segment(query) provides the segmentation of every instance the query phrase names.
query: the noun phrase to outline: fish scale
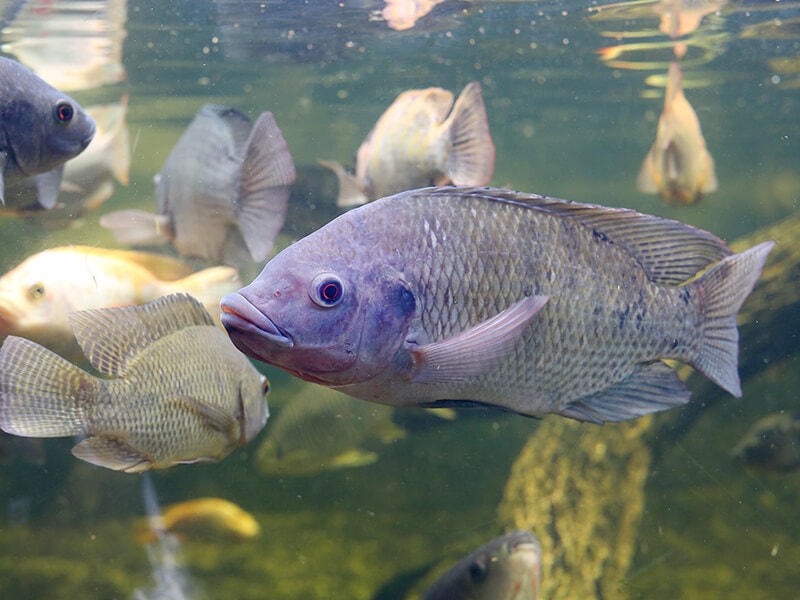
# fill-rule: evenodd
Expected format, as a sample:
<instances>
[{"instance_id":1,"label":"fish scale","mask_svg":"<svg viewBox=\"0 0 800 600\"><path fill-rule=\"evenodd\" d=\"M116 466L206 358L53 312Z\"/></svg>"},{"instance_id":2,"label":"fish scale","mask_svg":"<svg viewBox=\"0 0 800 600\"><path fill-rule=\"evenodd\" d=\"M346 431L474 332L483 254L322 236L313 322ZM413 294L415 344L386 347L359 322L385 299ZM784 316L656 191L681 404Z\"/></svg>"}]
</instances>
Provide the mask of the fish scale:
<instances>
[{"instance_id":1,"label":"fish scale","mask_svg":"<svg viewBox=\"0 0 800 600\"><path fill-rule=\"evenodd\" d=\"M277 255L250 285L222 300L223 322L239 350L310 381L329 385L358 398L391 405L416 406L486 405L534 416L552 413L595 422L624 420L687 402L689 392L663 358L689 363L732 394L741 394L737 368L738 338L736 314L755 283L773 243L766 242L736 256L711 233L674 221L638 213L492 188L441 187L407 191L350 211ZM331 304L315 300L317 279L340 282L341 297Z\"/></svg>"}]
</instances>

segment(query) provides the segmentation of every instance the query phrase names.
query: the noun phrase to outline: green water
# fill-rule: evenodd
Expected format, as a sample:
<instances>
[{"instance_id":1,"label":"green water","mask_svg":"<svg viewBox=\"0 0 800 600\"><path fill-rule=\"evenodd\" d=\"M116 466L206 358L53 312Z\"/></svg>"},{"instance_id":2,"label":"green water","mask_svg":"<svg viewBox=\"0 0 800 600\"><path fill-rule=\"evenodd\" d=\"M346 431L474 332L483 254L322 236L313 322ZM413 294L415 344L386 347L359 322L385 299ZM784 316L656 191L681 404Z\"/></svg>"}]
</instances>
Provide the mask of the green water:
<instances>
[{"instance_id":1,"label":"green water","mask_svg":"<svg viewBox=\"0 0 800 600\"><path fill-rule=\"evenodd\" d=\"M654 138L662 102L644 77L666 72L666 66L645 70L615 69L604 65L595 50L618 43L602 32L655 29L658 20L648 15L612 21L590 21L590 2L448 2L405 33L367 17L382 7L380 0L233 2L132 0L127 8L124 64L129 81L105 89L73 93L80 101L129 93L128 124L132 146L130 181L101 208L65 227L17 217L0 219L0 266L3 272L40 249L74 242L113 247L113 239L96 224L101 213L132 206L153 210L152 178L199 107L208 102L231 104L254 117L265 109L274 112L305 184L293 193L288 221L278 244L287 244L336 216L334 179L315 164L319 157L351 165L358 146L390 102L405 89L440 86L457 92L473 79L481 82L497 156L492 184L586 202L625 207L687 221L731 240L797 212L800 201L800 93L790 74L777 74L767 60L800 57L800 38L742 38L740 31L763 20L800 17L800 6L784 3L729 4L720 14L707 16L699 37L714 36L715 58L685 70L685 79L708 80L709 86L686 89L716 164L719 188L694 207L674 207L636 190L638 169ZM183 546L187 569L208 598L322 598L369 599L384 582L422 565L456 559L500 532L496 512L514 459L538 422L497 412L462 412L457 420L412 428L407 438L377 449L381 458L373 465L300 478L258 476L250 462L260 439L216 465L185 466L154 475L161 503L221 495L253 513L262 525L260 538L246 543L192 542ZM800 598L800 473L770 476L745 471L730 461L728 451L753 420L766 413L800 408L797 347L792 355L745 384L743 400L726 399L701 415L687 435L665 449L650 472L636 558L624 585L632 598ZM143 514L139 477L92 467L71 457L69 440L47 440L45 466L15 462L0 466L0 507L8 507L0 529L0 589L6 598L121 599L150 584L150 564L130 532L133 519ZM272 382L270 405L276 414L297 389L291 377L262 366Z\"/></svg>"}]
</instances>

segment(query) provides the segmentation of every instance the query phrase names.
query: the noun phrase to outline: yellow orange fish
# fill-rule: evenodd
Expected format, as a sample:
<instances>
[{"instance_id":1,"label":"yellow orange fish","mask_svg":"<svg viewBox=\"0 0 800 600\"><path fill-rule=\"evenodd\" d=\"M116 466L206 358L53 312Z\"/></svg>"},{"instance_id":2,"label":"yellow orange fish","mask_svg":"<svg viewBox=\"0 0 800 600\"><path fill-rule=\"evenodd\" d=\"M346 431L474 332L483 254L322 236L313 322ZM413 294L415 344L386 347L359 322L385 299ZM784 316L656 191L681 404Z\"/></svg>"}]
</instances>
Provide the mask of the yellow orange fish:
<instances>
[{"instance_id":1,"label":"yellow orange fish","mask_svg":"<svg viewBox=\"0 0 800 600\"><path fill-rule=\"evenodd\" d=\"M644 193L660 193L667 202L686 205L697 203L706 194L715 191L718 186L713 159L707 148L696 113L684 95L681 84L682 74L679 65L674 62L670 65L663 110L659 120L656 138L641 167L637 181L637 188Z\"/></svg>"},{"instance_id":2,"label":"yellow orange fish","mask_svg":"<svg viewBox=\"0 0 800 600\"><path fill-rule=\"evenodd\" d=\"M0 278L0 340L10 334L34 340L64 356L75 359L82 358L69 324L69 314L73 311L144 303L172 293L185 292L197 297L217 320L219 315L218 302L222 296L241 285L236 270L230 267L214 267L195 273L184 262L162 255L134 251L114 250L75 245L49 249L31 256Z\"/></svg>"},{"instance_id":3,"label":"yellow orange fish","mask_svg":"<svg viewBox=\"0 0 800 600\"><path fill-rule=\"evenodd\" d=\"M224 499L215 497L205 497L177 503L167 506L159 518L137 521L135 538L141 543L151 543L159 532L168 532L184 539L201 539L242 541L256 537L260 532L259 523L252 515L234 503Z\"/></svg>"},{"instance_id":4,"label":"yellow orange fish","mask_svg":"<svg viewBox=\"0 0 800 600\"><path fill-rule=\"evenodd\" d=\"M486 112L479 82L471 82L465 88L453 105L453 95L450 91L439 88L408 90L400 94L381 117L358 150L355 177L345 171L341 164L331 161L318 161L333 170L339 180L338 206L353 206L409 189L452 182L457 185L484 185L490 180L494 169L495 148L490 135Z\"/></svg>"}]
</instances>

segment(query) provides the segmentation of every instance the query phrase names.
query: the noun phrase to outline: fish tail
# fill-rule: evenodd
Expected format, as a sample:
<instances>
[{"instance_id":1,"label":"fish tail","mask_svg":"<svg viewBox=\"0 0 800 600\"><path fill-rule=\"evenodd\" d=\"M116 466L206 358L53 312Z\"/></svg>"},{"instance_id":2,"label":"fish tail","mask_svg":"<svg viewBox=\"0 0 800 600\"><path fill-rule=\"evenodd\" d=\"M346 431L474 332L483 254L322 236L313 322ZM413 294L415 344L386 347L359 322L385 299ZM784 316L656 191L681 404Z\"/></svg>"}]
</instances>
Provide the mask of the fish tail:
<instances>
[{"instance_id":1,"label":"fish tail","mask_svg":"<svg viewBox=\"0 0 800 600\"><path fill-rule=\"evenodd\" d=\"M178 280L162 284L162 292L166 295L176 293L186 293L192 296L202 303L215 320L219 323L219 304L222 297L235 291L241 287L242 283L235 268L227 266L218 266L205 269Z\"/></svg>"},{"instance_id":2,"label":"fish tail","mask_svg":"<svg viewBox=\"0 0 800 600\"><path fill-rule=\"evenodd\" d=\"M690 285L696 287L704 305L702 335L697 355L690 364L718 385L736 397L742 396L738 369L738 343L737 314L759 277L768 255L774 244L773 240L760 244L744 252L726 257Z\"/></svg>"},{"instance_id":3,"label":"fish tail","mask_svg":"<svg viewBox=\"0 0 800 600\"><path fill-rule=\"evenodd\" d=\"M486 111L482 96L480 84L472 81L464 89L456 101L453 109L445 124L445 130L450 138L450 149L445 174L457 185L484 185L490 180L494 170L495 148L490 133Z\"/></svg>"},{"instance_id":4,"label":"fish tail","mask_svg":"<svg viewBox=\"0 0 800 600\"><path fill-rule=\"evenodd\" d=\"M253 125L246 145L244 159L240 170L239 193L240 202L237 209L237 223L248 250L255 261L262 261L267 257L279 232L283 225L288 206L289 186L295 181L296 175L294 163L286 142L271 112L263 112Z\"/></svg>"},{"instance_id":5,"label":"fish tail","mask_svg":"<svg viewBox=\"0 0 800 600\"><path fill-rule=\"evenodd\" d=\"M94 404L98 396L100 381L58 355L32 341L14 336L9 336L0 349L0 428L7 433L25 437L62 437L87 434L87 409Z\"/></svg>"},{"instance_id":6,"label":"fish tail","mask_svg":"<svg viewBox=\"0 0 800 600\"><path fill-rule=\"evenodd\" d=\"M348 207L360 205L367 203L368 199L356 177L345 170L345 169L339 162L320 159L318 159L318 163L324 167L330 169L337 177L339 188L337 199L337 206L342 207Z\"/></svg>"}]
</instances>

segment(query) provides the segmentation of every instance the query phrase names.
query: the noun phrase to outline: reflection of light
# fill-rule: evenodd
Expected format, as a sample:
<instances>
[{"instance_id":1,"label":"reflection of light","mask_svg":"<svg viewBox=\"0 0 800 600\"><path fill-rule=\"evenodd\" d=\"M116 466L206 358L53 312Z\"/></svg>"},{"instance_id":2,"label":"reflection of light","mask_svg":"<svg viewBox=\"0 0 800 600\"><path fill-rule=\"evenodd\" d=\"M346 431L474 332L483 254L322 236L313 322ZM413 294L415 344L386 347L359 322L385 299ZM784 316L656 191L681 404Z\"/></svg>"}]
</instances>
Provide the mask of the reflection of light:
<instances>
[{"instance_id":1,"label":"reflection of light","mask_svg":"<svg viewBox=\"0 0 800 600\"><path fill-rule=\"evenodd\" d=\"M127 14L127 0L57 0L53 2L27 2L18 15L2 32L4 41L1 49L5 52L12 54L50 84L65 91L82 90L125 81L126 75L122 62L123 41L126 36L125 25Z\"/></svg>"}]
</instances>

